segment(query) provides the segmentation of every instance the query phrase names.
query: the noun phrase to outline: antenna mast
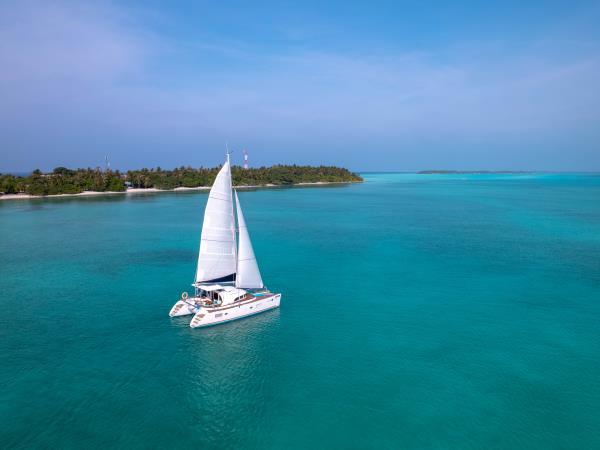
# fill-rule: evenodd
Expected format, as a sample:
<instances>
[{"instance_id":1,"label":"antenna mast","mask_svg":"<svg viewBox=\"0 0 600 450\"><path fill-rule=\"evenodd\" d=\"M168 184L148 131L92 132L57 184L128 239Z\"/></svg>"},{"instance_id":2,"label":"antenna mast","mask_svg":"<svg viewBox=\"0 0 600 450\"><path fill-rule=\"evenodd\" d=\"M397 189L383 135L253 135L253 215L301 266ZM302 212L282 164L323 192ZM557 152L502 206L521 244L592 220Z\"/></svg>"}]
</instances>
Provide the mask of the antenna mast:
<instances>
[{"instance_id":1,"label":"antenna mast","mask_svg":"<svg viewBox=\"0 0 600 450\"><path fill-rule=\"evenodd\" d=\"M229 150L228 146L228 142L226 142L226 152L227 162L230 163L230 158L231 152Z\"/></svg>"}]
</instances>

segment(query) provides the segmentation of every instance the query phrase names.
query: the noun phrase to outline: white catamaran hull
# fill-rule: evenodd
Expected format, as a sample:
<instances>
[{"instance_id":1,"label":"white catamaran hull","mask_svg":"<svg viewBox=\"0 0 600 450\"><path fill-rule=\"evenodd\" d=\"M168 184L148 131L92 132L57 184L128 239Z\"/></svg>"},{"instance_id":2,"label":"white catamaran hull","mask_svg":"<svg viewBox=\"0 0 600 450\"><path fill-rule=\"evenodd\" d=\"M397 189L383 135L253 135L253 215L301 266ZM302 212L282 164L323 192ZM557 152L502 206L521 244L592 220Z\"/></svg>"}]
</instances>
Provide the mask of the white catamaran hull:
<instances>
[{"instance_id":1,"label":"white catamaran hull","mask_svg":"<svg viewBox=\"0 0 600 450\"><path fill-rule=\"evenodd\" d=\"M248 302L243 302L239 304L234 304L219 308L212 308L202 307L194 316L190 324L190 328L204 327L239 319L279 307L280 304L281 294L275 294L270 296L258 297Z\"/></svg>"},{"instance_id":2,"label":"white catamaran hull","mask_svg":"<svg viewBox=\"0 0 600 450\"><path fill-rule=\"evenodd\" d=\"M170 309L169 316L172 317L183 316L195 314L199 310L197 305L193 302L189 300L184 300L182 299L175 303L175 305Z\"/></svg>"}]
</instances>

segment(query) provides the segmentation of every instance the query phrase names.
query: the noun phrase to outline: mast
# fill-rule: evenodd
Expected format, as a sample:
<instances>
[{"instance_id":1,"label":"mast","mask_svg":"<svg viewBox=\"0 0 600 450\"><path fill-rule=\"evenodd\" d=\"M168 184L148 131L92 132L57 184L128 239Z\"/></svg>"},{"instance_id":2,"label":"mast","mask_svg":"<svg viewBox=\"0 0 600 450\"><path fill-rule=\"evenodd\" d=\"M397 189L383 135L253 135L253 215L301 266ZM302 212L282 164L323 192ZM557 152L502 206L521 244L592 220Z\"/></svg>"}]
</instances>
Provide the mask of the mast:
<instances>
[{"instance_id":1,"label":"mast","mask_svg":"<svg viewBox=\"0 0 600 450\"><path fill-rule=\"evenodd\" d=\"M235 216L233 208L233 195L231 200L231 216L233 219L232 233L234 258L235 262L234 283L237 278L238 263L237 252L236 227L235 220ZM230 152L226 143L226 152L227 164L229 167L230 172L229 181L229 188L230 196L233 192L233 184L231 172L230 159ZM237 194L236 197L237 200Z\"/></svg>"}]
</instances>

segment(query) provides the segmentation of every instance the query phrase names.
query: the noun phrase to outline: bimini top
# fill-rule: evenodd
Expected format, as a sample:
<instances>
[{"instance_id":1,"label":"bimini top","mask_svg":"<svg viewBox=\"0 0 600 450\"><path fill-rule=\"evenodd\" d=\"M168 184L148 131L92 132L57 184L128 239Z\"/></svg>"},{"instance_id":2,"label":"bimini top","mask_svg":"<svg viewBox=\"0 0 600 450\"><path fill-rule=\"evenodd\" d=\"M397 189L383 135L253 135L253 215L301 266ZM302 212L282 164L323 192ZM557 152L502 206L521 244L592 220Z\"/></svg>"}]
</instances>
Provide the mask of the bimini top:
<instances>
[{"instance_id":1,"label":"bimini top","mask_svg":"<svg viewBox=\"0 0 600 450\"><path fill-rule=\"evenodd\" d=\"M224 289L224 287L218 284L209 285L211 284L204 285L200 283L195 283L191 285L195 287L196 287L208 292L217 291L223 289Z\"/></svg>"}]
</instances>

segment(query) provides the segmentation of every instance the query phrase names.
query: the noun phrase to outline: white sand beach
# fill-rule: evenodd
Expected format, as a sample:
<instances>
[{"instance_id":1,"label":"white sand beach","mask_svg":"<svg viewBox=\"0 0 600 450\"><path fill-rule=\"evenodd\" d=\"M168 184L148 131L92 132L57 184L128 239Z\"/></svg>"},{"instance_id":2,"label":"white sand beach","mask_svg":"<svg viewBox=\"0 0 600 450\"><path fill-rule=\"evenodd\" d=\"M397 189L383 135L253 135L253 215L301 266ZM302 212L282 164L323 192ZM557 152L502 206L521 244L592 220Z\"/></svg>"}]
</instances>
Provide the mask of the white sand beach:
<instances>
[{"instance_id":1,"label":"white sand beach","mask_svg":"<svg viewBox=\"0 0 600 450\"><path fill-rule=\"evenodd\" d=\"M195 191L202 191L209 190L211 187L203 186L197 187L179 187L172 189L142 188L130 188L125 191L106 191L102 192L94 191L85 191L80 193L70 194L56 194L39 196L27 194L8 194L0 195L0 200L22 200L46 198L75 197L100 196L102 195L131 194L142 194L168 192ZM350 184L354 182L324 182L306 182L287 185L263 184L265 185L247 185L235 186L235 189L254 189L280 187L301 186L340 184Z\"/></svg>"}]
</instances>

